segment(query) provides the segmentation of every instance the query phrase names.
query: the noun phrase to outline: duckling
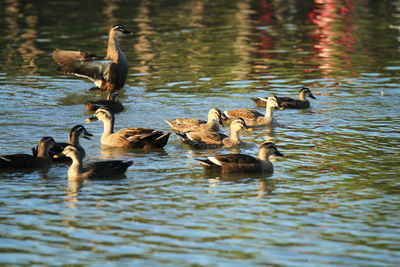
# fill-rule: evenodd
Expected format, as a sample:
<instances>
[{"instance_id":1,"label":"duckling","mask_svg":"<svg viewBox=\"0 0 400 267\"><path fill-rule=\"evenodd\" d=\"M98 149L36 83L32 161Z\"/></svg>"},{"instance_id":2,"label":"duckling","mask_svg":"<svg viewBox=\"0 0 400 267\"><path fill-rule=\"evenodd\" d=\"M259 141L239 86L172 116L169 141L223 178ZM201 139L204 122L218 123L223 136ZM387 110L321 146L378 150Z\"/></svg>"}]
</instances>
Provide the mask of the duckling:
<instances>
[{"instance_id":1,"label":"duckling","mask_svg":"<svg viewBox=\"0 0 400 267\"><path fill-rule=\"evenodd\" d=\"M123 129L116 132L114 132L114 115L110 111L102 107L98 108L94 115L86 120L88 123L99 120L103 122L104 126L104 130L101 139L101 144L114 147L127 148L142 148L146 149L151 148L162 148L167 144L170 133L171 132L165 133L151 129L143 128L136 128L132 127Z\"/></svg>"},{"instance_id":2,"label":"duckling","mask_svg":"<svg viewBox=\"0 0 400 267\"><path fill-rule=\"evenodd\" d=\"M242 118L248 126L261 126L270 124L277 123L276 119L273 116L273 112L275 108L284 109L280 105L275 95L272 95L267 98L269 99L261 98L260 99L266 102L266 114L264 115L254 110L250 109L237 109L224 111L223 114L222 119L228 123L229 123L236 118Z\"/></svg>"},{"instance_id":3,"label":"duckling","mask_svg":"<svg viewBox=\"0 0 400 267\"><path fill-rule=\"evenodd\" d=\"M287 97L277 97L278 101L283 108L296 109L305 109L310 107L310 103L306 98L307 95L311 98L316 99L309 88L305 87L304 87L299 90L299 91L297 100ZM266 105L265 101L263 101L258 97L252 97L251 100L252 100L256 103L257 107L265 107Z\"/></svg>"},{"instance_id":4,"label":"duckling","mask_svg":"<svg viewBox=\"0 0 400 267\"><path fill-rule=\"evenodd\" d=\"M128 63L126 58L119 46L118 41L119 34L132 34L121 25L118 24L111 27L109 34L107 53L106 57L99 57L95 55L77 51L71 51L56 49L53 53L53 58L60 67L57 70L65 74L74 74L74 75L87 78L94 82L96 87L91 88L107 91L112 91L121 89L125 83L128 70Z\"/></svg>"},{"instance_id":5,"label":"duckling","mask_svg":"<svg viewBox=\"0 0 400 267\"><path fill-rule=\"evenodd\" d=\"M89 163L82 167L82 156L77 148L71 145L67 145L64 149L61 154L72 159L72 163L68 171L68 179L97 179L113 177L124 174L128 167L132 165L133 161L113 160L101 161Z\"/></svg>"},{"instance_id":6,"label":"duckling","mask_svg":"<svg viewBox=\"0 0 400 267\"><path fill-rule=\"evenodd\" d=\"M100 100L90 101L84 102L84 105L88 111L95 111L100 107L105 107L111 112L115 114L118 113L122 112L124 109L124 107L121 102L119 102L117 98L118 96L118 92L114 91L115 92L110 92L107 97L107 100Z\"/></svg>"},{"instance_id":7,"label":"duckling","mask_svg":"<svg viewBox=\"0 0 400 267\"><path fill-rule=\"evenodd\" d=\"M217 108L211 108L208 113L208 120L207 122L203 120L199 119L189 118L178 118L174 120L165 120L165 122L171 126L175 131L180 133L198 131L210 131L217 132L223 125L221 118L221 111Z\"/></svg>"},{"instance_id":8,"label":"duckling","mask_svg":"<svg viewBox=\"0 0 400 267\"><path fill-rule=\"evenodd\" d=\"M43 137L40 141L38 147L36 155L22 154L0 155L0 169L35 169L46 168L50 167L51 163L51 159L49 153L49 149L55 145L55 140L51 137Z\"/></svg>"},{"instance_id":9,"label":"duckling","mask_svg":"<svg viewBox=\"0 0 400 267\"><path fill-rule=\"evenodd\" d=\"M247 127L243 119L238 118L231 122L230 129L230 137L222 133L217 132L205 131L201 131L181 133L175 133L180 136L183 143L187 144L195 148L202 149L208 149L224 147L227 148L237 145L239 145L243 143L240 138L239 133L242 130L252 131L252 129Z\"/></svg>"},{"instance_id":10,"label":"duckling","mask_svg":"<svg viewBox=\"0 0 400 267\"><path fill-rule=\"evenodd\" d=\"M283 154L279 152L274 144L270 142L262 143L258 151L258 159L252 156L244 154L230 154L208 157L205 159L194 159L199 162L204 169L218 171L223 173L244 172L257 172L272 173L274 170L273 165L268 158L272 155L283 156Z\"/></svg>"}]
</instances>

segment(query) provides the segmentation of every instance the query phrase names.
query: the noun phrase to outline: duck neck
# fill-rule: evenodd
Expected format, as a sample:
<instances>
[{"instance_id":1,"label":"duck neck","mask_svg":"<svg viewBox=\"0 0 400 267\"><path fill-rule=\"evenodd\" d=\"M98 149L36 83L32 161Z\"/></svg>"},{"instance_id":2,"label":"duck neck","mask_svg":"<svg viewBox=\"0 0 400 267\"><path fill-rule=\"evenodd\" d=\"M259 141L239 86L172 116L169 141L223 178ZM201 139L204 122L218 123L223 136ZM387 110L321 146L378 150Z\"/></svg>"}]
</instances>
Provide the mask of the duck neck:
<instances>
[{"instance_id":1,"label":"duck neck","mask_svg":"<svg viewBox=\"0 0 400 267\"><path fill-rule=\"evenodd\" d=\"M74 133L70 135L69 138L69 144L71 144L75 146L75 147L79 147L80 145L79 141L79 137Z\"/></svg>"},{"instance_id":2,"label":"duck neck","mask_svg":"<svg viewBox=\"0 0 400 267\"><path fill-rule=\"evenodd\" d=\"M117 62L120 52L118 41L118 31L115 31L111 30L109 34L108 46L107 53L107 58L111 59L113 62Z\"/></svg>"},{"instance_id":3,"label":"duck neck","mask_svg":"<svg viewBox=\"0 0 400 267\"><path fill-rule=\"evenodd\" d=\"M304 91L300 91L302 92L299 92L298 97L299 100L304 101L306 100Z\"/></svg>"},{"instance_id":4,"label":"duck neck","mask_svg":"<svg viewBox=\"0 0 400 267\"><path fill-rule=\"evenodd\" d=\"M114 116L110 117L112 118L108 118L104 120L103 119L104 128L103 135L102 133L102 138L111 134L114 132Z\"/></svg>"},{"instance_id":5,"label":"duck neck","mask_svg":"<svg viewBox=\"0 0 400 267\"><path fill-rule=\"evenodd\" d=\"M217 128L218 130L218 125L216 121L213 119L209 120L208 120L206 124L206 128L207 130L211 130Z\"/></svg>"},{"instance_id":6,"label":"duck neck","mask_svg":"<svg viewBox=\"0 0 400 267\"><path fill-rule=\"evenodd\" d=\"M260 160L269 162L269 157L270 155L260 151L258 157L259 155L259 158Z\"/></svg>"},{"instance_id":7,"label":"duck neck","mask_svg":"<svg viewBox=\"0 0 400 267\"><path fill-rule=\"evenodd\" d=\"M43 143L40 143L38 147L38 152L37 157L40 158L47 160L50 160L50 157L48 152L49 148L49 146Z\"/></svg>"},{"instance_id":8,"label":"duck neck","mask_svg":"<svg viewBox=\"0 0 400 267\"><path fill-rule=\"evenodd\" d=\"M273 107L267 104L266 108L265 119L270 120L274 119L273 118L273 114L274 110L275 107Z\"/></svg>"},{"instance_id":9,"label":"duck neck","mask_svg":"<svg viewBox=\"0 0 400 267\"><path fill-rule=\"evenodd\" d=\"M68 171L68 178L75 178L79 176L83 172L82 163L82 159L77 155L73 155L75 156L71 157L72 161L72 163Z\"/></svg>"},{"instance_id":10,"label":"duck neck","mask_svg":"<svg viewBox=\"0 0 400 267\"><path fill-rule=\"evenodd\" d=\"M239 136L239 131L235 129L230 129L230 138L231 142L237 144L241 143L240 134Z\"/></svg>"}]
</instances>

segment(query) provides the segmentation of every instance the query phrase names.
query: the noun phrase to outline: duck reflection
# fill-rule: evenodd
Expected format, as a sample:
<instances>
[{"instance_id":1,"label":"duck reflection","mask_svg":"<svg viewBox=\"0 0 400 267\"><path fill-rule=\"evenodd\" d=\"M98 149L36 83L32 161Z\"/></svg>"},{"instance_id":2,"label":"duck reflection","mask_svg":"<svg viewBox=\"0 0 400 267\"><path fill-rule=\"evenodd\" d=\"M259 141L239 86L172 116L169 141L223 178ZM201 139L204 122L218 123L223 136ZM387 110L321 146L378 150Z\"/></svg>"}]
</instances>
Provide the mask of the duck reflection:
<instances>
[{"instance_id":1,"label":"duck reflection","mask_svg":"<svg viewBox=\"0 0 400 267\"><path fill-rule=\"evenodd\" d=\"M217 189L213 190L212 188L216 188L216 187L221 185L221 183L226 182L230 182L248 184L258 182L257 198L261 198L267 195L271 195L275 187L276 182L273 178L271 180L272 174L266 175L266 177L259 178L249 177L248 175L240 174L223 174L219 176L215 176L209 173L204 175L204 176L208 181L210 189L208 191L209 194L217 193Z\"/></svg>"}]
</instances>

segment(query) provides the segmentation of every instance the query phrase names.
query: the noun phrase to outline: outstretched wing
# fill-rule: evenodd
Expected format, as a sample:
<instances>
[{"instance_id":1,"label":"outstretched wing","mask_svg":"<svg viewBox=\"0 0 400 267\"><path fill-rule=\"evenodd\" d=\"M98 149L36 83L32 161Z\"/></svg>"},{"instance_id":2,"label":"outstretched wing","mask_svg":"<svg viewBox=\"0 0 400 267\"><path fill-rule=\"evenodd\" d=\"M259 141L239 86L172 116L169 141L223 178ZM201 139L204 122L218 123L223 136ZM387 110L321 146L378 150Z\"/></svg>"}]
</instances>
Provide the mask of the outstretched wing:
<instances>
[{"instance_id":1,"label":"outstretched wing","mask_svg":"<svg viewBox=\"0 0 400 267\"><path fill-rule=\"evenodd\" d=\"M109 81L110 77L109 78L110 69L114 64L111 60L107 60L102 57L78 51L71 51L56 49L53 53L53 58L57 64L61 65L57 70L65 74L72 74L90 79L90 80L94 81L98 80Z\"/></svg>"}]
</instances>

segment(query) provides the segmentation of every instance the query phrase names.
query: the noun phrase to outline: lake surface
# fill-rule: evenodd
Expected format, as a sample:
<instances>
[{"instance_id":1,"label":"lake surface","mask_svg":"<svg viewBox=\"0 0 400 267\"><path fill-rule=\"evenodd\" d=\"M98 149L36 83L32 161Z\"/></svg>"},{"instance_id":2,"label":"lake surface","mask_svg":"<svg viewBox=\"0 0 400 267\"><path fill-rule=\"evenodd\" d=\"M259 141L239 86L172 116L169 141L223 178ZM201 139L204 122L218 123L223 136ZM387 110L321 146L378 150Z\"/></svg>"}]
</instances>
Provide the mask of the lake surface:
<instances>
[{"instance_id":1,"label":"lake surface","mask_svg":"<svg viewBox=\"0 0 400 267\"><path fill-rule=\"evenodd\" d=\"M52 136L58 141L66 141L70 129L90 116L82 104L86 100L105 98L105 93L87 90L94 85L86 79L59 74L50 55L55 48L85 51L105 56L108 28L118 22L136 34L119 40L130 66L127 82L119 97L127 110L116 116L116 129L136 126L171 131L164 120L179 117L206 118L209 109L256 108L249 97L274 95L295 97L302 86L308 86L317 98L307 110L281 110L274 112L279 125L259 128L241 135L248 145L240 148L211 150L193 150L186 146L173 133L165 149L148 151L110 149L100 145L102 122L84 125L95 136L93 141L81 140L89 161L108 159L132 159L134 163L121 180L69 182L67 178L68 165L55 163L48 172L0 173L0 265L85 266L328 266L397 266L400 260L400 76L400 1L273 1L262 0L166 1L34 1L7 0L2 3L0 11L0 99L0 154L27 153L44 136ZM259 144L266 140L274 142L285 157L274 158L274 174L240 174L224 175L205 173L193 158L226 153L242 153L256 155Z\"/></svg>"}]
</instances>

